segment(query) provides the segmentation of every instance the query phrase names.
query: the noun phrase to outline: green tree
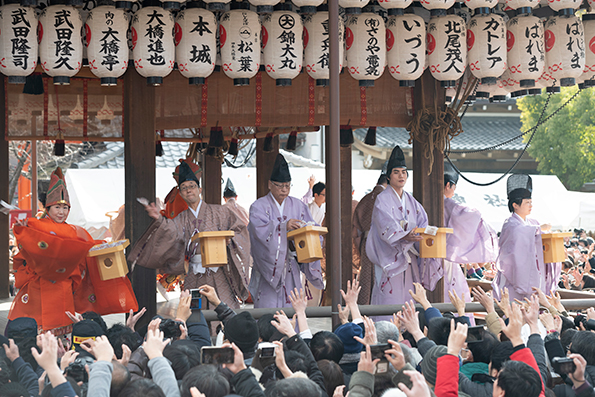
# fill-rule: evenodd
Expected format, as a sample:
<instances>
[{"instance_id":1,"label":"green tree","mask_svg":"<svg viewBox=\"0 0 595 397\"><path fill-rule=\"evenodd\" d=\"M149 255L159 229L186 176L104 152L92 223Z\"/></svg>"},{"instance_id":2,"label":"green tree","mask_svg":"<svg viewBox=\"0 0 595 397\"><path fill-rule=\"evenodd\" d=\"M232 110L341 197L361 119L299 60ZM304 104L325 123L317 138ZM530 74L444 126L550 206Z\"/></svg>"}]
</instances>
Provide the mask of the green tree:
<instances>
[{"instance_id":1,"label":"green tree","mask_svg":"<svg viewBox=\"0 0 595 397\"><path fill-rule=\"evenodd\" d=\"M539 127L528 149L529 154L538 161L538 171L543 174L555 174L568 189L577 190L585 183L595 179L595 91L591 89L584 89L567 105L548 121ZM524 132L536 125L549 94L543 94L539 96L521 98L516 103L522 112L521 119ZM577 87L563 88L559 94L552 94L544 118L551 114L561 106L578 91ZM524 136L525 143L529 140L530 134Z\"/></svg>"}]
</instances>

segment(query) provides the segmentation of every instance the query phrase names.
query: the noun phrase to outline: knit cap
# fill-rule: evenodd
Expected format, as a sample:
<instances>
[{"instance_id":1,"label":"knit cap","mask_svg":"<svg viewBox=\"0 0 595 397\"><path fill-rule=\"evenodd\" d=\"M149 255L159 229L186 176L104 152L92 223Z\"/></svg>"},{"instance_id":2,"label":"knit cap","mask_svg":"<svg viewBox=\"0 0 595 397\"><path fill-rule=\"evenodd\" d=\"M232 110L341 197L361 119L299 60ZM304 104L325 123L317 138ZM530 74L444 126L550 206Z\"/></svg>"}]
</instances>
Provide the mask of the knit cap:
<instances>
[{"instance_id":1,"label":"knit cap","mask_svg":"<svg viewBox=\"0 0 595 397\"><path fill-rule=\"evenodd\" d=\"M438 345L433 347L424 355L424 359L421 363L421 367L422 373L429 384L435 385L436 381L437 371L437 359L447 354L447 347L443 345Z\"/></svg>"}]
</instances>

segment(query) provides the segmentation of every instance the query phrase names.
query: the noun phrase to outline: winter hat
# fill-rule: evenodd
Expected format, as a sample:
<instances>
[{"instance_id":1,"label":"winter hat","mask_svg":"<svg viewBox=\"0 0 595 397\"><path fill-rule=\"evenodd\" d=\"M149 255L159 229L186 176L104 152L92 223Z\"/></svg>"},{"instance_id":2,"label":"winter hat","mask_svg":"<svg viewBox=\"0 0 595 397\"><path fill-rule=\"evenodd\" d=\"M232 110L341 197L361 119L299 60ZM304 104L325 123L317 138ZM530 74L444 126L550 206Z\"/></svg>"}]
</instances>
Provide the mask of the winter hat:
<instances>
[{"instance_id":1,"label":"winter hat","mask_svg":"<svg viewBox=\"0 0 595 397\"><path fill-rule=\"evenodd\" d=\"M437 371L437 359L447 354L447 347L443 345L437 345L432 348L426 353L422 362L421 363L421 367L422 373L429 384L435 385L436 381Z\"/></svg>"},{"instance_id":2,"label":"winter hat","mask_svg":"<svg viewBox=\"0 0 595 397\"><path fill-rule=\"evenodd\" d=\"M230 342L235 343L244 354L254 352L256 349L259 337L258 327L256 321L250 313L245 311L234 316L225 322L224 331L225 338Z\"/></svg>"},{"instance_id":3,"label":"winter hat","mask_svg":"<svg viewBox=\"0 0 595 397\"><path fill-rule=\"evenodd\" d=\"M349 322L338 327L334 332L341 340L344 345L344 354L361 353L363 345L352 337L356 336L362 338L363 338L363 330L359 325Z\"/></svg>"}]
</instances>

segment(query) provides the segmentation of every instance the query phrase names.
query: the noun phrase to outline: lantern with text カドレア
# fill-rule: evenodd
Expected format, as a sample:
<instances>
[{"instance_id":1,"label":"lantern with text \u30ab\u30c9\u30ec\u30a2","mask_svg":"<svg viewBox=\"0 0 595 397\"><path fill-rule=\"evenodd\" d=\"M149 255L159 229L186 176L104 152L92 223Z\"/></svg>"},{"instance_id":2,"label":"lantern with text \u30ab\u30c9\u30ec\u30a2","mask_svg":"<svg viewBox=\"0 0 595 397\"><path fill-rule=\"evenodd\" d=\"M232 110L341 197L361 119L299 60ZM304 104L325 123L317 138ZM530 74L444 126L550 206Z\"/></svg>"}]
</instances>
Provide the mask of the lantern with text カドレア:
<instances>
[{"instance_id":1,"label":"lantern with text \u30ab\u30c9\u30ec\u30a2","mask_svg":"<svg viewBox=\"0 0 595 397\"><path fill-rule=\"evenodd\" d=\"M320 86L327 86L329 83L330 73L329 61L330 53L329 30L329 15L328 11L320 11L315 14L304 16L304 66L309 76L316 80L316 84ZM342 19L339 17L339 46L339 69L343 67L344 37L344 25Z\"/></svg>"},{"instance_id":2,"label":"lantern with text \u30ab\u30c9\u30ec\u30a2","mask_svg":"<svg viewBox=\"0 0 595 397\"><path fill-rule=\"evenodd\" d=\"M456 80L463 76L466 67L467 57L466 32L466 25L464 21L460 16L453 15L432 16L427 27L427 49L430 72L435 79L440 81L443 87L453 86Z\"/></svg>"},{"instance_id":3,"label":"lantern with text \u30ab\u30c9\u30ec\u30a2","mask_svg":"<svg viewBox=\"0 0 595 397\"><path fill-rule=\"evenodd\" d=\"M595 86L595 14L583 14L582 18L584 34L585 50L585 66L583 72L584 87L590 87Z\"/></svg>"},{"instance_id":4,"label":"lantern with text \u30ab\u30c9\u30ec\u30a2","mask_svg":"<svg viewBox=\"0 0 595 397\"><path fill-rule=\"evenodd\" d=\"M508 68L511 78L519 82L521 88L532 88L535 84L535 80L539 78L545 69L545 49L543 24L538 17L530 15L518 15L508 21L507 28L507 58Z\"/></svg>"},{"instance_id":5,"label":"lantern with text \u30ab\u30c9\u30ec\u30a2","mask_svg":"<svg viewBox=\"0 0 595 397\"><path fill-rule=\"evenodd\" d=\"M477 13L471 19L468 24L467 37L467 50L468 66L472 74L479 79L481 79L482 84L495 84L497 78L503 74L507 66L506 61L507 57L506 40L506 26L502 17L496 14L490 13L488 8L482 8L478 10L484 10L488 13Z\"/></svg>"},{"instance_id":6,"label":"lantern with text \u30ab\u30c9\u30ec\u30a2","mask_svg":"<svg viewBox=\"0 0 595 397\"><path fill-rule=\"evenodd\" d=\"M0 70L4 75L8 76L8 83L24 84L27 76L33 73L37 64L38 52L37 29L38 22L33 8L25 7L18 4L7 4L0 7Z\"/></svg>"},{"instance_id":7,"label":"lantern with text \u30ab\u30c9\u30ec\u30a2","mask_svg":"<svg viewBox=\"0 0 595 397\"><path fill-rule=\"evenodd\" d=\"M552 16L547 19L545 25L545 38L546 66L549 74L559 82L560 86L571 86L575 85L575 79L582 75L585 65L585 47L583 25L580 19L571 13L563 16Z\"/></svg>"},{"instance_id":8,"label":"lantern with text \u30ab\u30c9\u30ec\u30a2","mask_svg":"<svg viewBox=\"0 0 595 397\"><path fill-rule=\"evenodd\" d=\"M403 14L401 9L391 9L389 13L398 15L389 15L386 27L388 71L393 78L400 81L400 86L414 86L416 80L423 74L426 54L426 40L425 35L426 29L424 19L414 14Z\"/></svg>"},{"instance_id":9,"label":"lantern with text \u30ab\u30c9\u30ec\u30a2","mask_svg":"<svg viewBox=\"0 0 595 397\"><path fill-rule=\"evenodd\" d=\"M353 15L348 18L345 31L345 38L347 54L347 68L350 75L358 81L360 86L373 86L375 80L379 78L383 73L386 65L386 31L383 18L373 13L365 13L357 15Z\"/></svg>"}]
</instances>

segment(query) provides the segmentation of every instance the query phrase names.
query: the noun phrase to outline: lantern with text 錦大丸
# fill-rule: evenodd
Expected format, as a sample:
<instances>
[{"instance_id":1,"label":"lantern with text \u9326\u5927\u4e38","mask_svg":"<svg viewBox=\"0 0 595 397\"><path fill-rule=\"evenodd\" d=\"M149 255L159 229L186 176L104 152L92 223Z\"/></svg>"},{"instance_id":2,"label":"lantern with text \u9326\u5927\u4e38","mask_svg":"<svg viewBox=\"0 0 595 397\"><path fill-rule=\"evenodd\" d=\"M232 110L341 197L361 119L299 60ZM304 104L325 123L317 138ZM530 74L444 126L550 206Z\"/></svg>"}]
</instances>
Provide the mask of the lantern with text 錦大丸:
<instances>
[{"instance_id":1,"label":"lantern with text \u9326\u5927\u4e38","mask_svg":"<svg viewBox=\"0 0 595 397\"><path fill-rule=\"evenodd\" d=\"M9 4L5 1L5 5L0 7L0 55L0 70L4 75L8 76L8 82L16 84L24 84L27 76L34 72L37 62L38 53L37 28L38 22L33 8L25 7L18 4Z\"/></svg>"},{"instance_id":2,"label":"lantern with text \u9326\u5927\u4e38","mask_svg":"<svg viewBox=\"0 0 595 397\"><path fill-rule=\"evenodd\" d=\"M481 83L487 85L496 83L496 79L502 75L507 67L506 30L506 26L502 17L496 14L490 13L489 8L479 8L469 22L467 32L467 50L468 66L471 72L476 78L481 79Z\"/></svg>"},{"instance_id":3,"label":"lantern with text \u9326\u5927\u4e38","mask_svg":"<svg viewBox=\"0 0 595 397\"><path fill-rule=\"evenodd\" d=\"M329 85L330 71L329 59L330 55L329 28L329 15L328 11L320 11L315 14L305 16L303 21L304 25L304 66L309 76L316 80L316 84L320 86L325 86ZM343 65L344 39L344 25L342 19L339 17L339 46L339 70Z\"/></svg>"},{"instance_id":4,"label":"lantern with text \u9326\u5927\u4e38","mask_svg":"<svg viewBox=\"0 0 595 397\"><path fill-rule=\"evenodd\" d=\"M422 75L425 67L426 45L426 40L425 35L426 29L424 19L414 14L404 14L402 9L390 9L389 14L397 14L388 16L386 28L387 40L387 53L388 69L391 76L400 82L400 86L414 86L416 80Z\"/></svg>"},{"instance_id":5,"label":"lantern with text \u9326\u5927\u4e38","mask_svg":"<svg viewBox=\"0 0 595 397\"><path fill-rule=\"evenodd\" d=\"M437 80L441 81L441 86L446 87L453 86L456 80L463 76L466 67L467 57L466 32L466 25L464 21L461 17L454 15L442 15L432 17L427 27L427 42L428 66L433 77Z\"/></svg>"},{"instance_id":6,"label":"lantern with text \u9326\u5927\u4e38","mask_svg":"<svg viewBox=\"0 0 595 397\"><path fill-rule=\"evenodd\" d=\"M511 78L519 82L520 88L534 88L535 82L542 74L545 69L545 51L543 23L537 17L530 15L518 15L508 21L507 28L507 58L508 68ZM526 8L520 11L531 12Z\"/></svg>"},{"instance_id":7,"label":"lantern with text \u9326\u5927\u4e38","mask_svg":"<svg viewBox=\"0 0 595 397\"><path fill-rule=\"evenodd\" d=\"M559 82L560 86L572 86L576 84L575 79L581 76L585 67L585 49L583 25L580 19L575 16L573 12L562 16L552 16L547 19L545 25L545 36L546 66L549 74Z\"/></svg>"},{"instance_id":8,"label":"lantern with text \u9326\u5927\u4e38","mask_svg":"<svg viewBox=\"0 0 595 397\"><path fill-rule=\"evenodd\" d=\"M359 15L353 15L348 18L345 31L345 38L347 54L347 68L350 75L358 81L360 86L374 86L374 81L380 77L384 71L386 63L386 31L383 18L373 13L363 13Z\"/></svg>"}]
</instances>

